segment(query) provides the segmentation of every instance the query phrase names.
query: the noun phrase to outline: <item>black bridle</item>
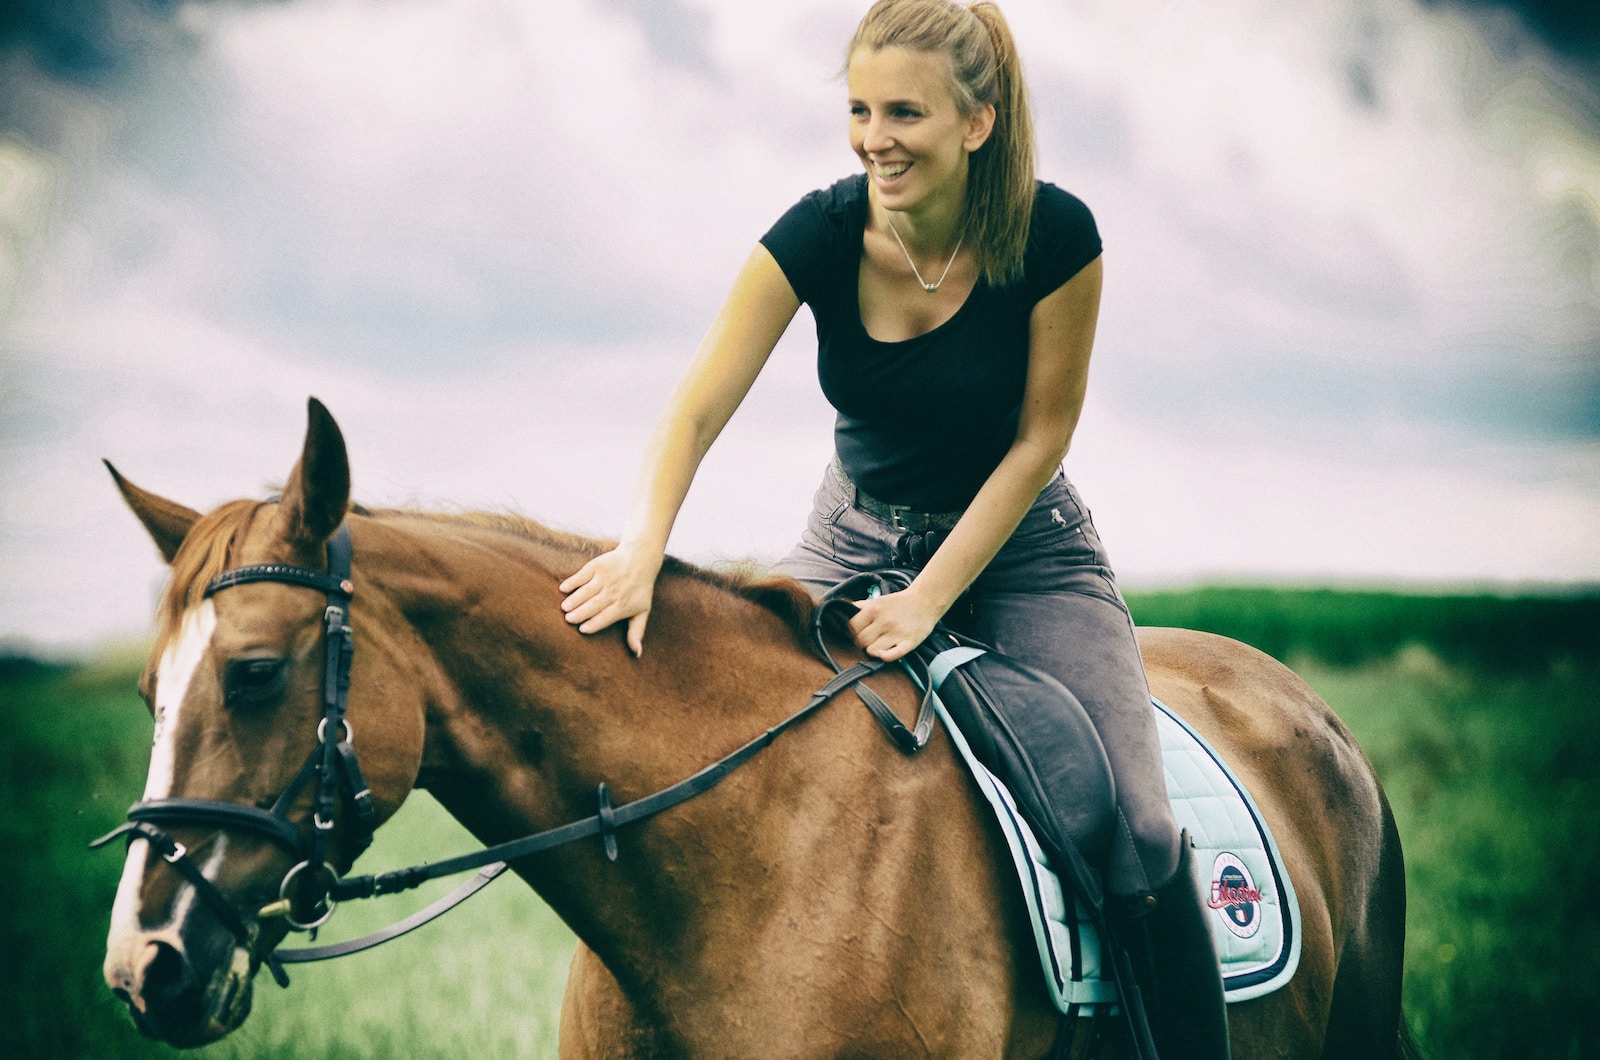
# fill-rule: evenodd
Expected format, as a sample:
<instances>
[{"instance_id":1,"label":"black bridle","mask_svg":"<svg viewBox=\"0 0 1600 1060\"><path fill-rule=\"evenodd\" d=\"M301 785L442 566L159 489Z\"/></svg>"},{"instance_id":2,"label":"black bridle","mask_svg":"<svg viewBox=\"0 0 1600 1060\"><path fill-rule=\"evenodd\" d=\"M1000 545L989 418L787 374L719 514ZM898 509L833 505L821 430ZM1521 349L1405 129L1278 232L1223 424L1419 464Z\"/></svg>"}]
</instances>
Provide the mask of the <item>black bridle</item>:
<instances>
[{"instance_id":1,"label":"black bridle","mask_svg":"<svg viewBox=\"0 0 1600 1060\"><path fill-rule=\"evenodd\" d=\"M325 648L321 712L315 748L269 810L230 801L187 798L164 798L141 801L128 810L128 822L92 843L95 849L122 835L146 839L197 891L244 948L252 950L259 932L204 874L185 848L159 826L209 826L253 832L292 852L294 862L279 884L279 900L257 915L282 915L293 930L313 931L332 915L340 879L329 857L341 795L351 808L350 834L345 838L352 860L371 844L375 826L373 798L359 767L346 714L354 645L349 613L354 590L350 575L352 548L347 524L341 524L327 544L328 572L284 564L258 564L226 570L207 583L204 598L231 587L256 582L276 582L320 590L327 598L323 616ZM308 870L327 882L307 918L298 920L291 893L297 879ZM309 830L289 820L290 809L313 781L316 786Z\"/></svg>"},{"instance_id":2,"label":"black bridle","mask_svg":"<svg viewBox=\"0 0 1600 1060\"><path fill-rule=\"evenodd\" d=\"M420 927L471 896L505 870L506 862L598 835L608 860L618 859L616 829L673 807L708 790L791 727L886 664L874 659L840 670L801 709L725 757L672 786L620 806L613 806L606 783L597 785L597 813L582 820L454 858L371 876L343 878L328 859L341 795L353 812L345 840L352 861L371 844L376 825L373 800L361 773L346 712L354 645L349 619L352 596L350 533L342 523L327 544L328 572L284 564L249 565L224 571L207 583L205 598L236 585L267 581L312 588L326 594L322 717L318 723L317 742L303 766L268 810L223 800L164 798L141 801L130 808L127 822L89 845L96 850L120 836L145 840L190 884L245 949L254 953L262 917L282 916L292 930L313 932L330 918L339 901L397 893L434 879L480 868L478 876L425 909L385 929L349 942L269 953L264 959L280 987L289 985L281 964L317 961L368 949ZM291 852L295 861L279 884L279 899L247 919L206 875L184 845L171 837L160 825L237 829L261 835ZM292 891L298 876L308 871L326 882L307 916L298 920ZM316 788L309 830L289 820L289 810L313 780ZM918 725L914 744L896 739L903 752L912 753L926 743L929 721ZM894 717L886 706L874 715ZM922 715L932 718L925 699Z\"/></svg>"}]
</instances>

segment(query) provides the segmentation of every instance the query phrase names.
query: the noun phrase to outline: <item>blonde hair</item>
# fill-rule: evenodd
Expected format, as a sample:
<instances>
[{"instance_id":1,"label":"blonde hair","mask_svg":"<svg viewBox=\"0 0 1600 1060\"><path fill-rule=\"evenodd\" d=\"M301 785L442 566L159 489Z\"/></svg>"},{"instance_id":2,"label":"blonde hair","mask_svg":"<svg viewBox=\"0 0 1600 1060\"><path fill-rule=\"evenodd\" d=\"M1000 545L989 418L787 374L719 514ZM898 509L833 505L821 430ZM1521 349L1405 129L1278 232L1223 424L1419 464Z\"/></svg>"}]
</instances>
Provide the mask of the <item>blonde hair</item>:
<instances>
[{"instance_id":1,"label":"blonde hair","mask_svg":"<svg viewBox=\"0 0 1600 1060\"><path fill-rule=\"evenodd\" d=\"M981 277L993 286L1004 287L1021 278L1035 192L1034 164L1035 142L1026 88L1014 39L997 5L987 0L963 4L952 0L878 0L863 18L847 50L847 60L859 48L883 49L892 45L945 54L950 61L951 87L961 114L969 117L984 105L994 105L996 116L989 138L970 158L965 213L968 245L974 248Z\"/></svg>"}]
</instances>

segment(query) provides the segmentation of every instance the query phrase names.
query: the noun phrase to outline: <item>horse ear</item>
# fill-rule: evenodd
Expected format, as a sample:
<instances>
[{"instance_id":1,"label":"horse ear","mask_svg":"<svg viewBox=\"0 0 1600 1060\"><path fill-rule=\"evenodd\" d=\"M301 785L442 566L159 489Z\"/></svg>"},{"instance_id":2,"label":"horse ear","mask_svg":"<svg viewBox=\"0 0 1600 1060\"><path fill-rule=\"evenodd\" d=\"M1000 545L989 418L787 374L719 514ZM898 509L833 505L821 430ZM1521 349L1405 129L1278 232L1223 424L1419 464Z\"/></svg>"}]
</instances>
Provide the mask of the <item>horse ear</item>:
<instances>
[{"instance_id":1,"label":"horse ear","mask_svg":"<svg viewBox=\"0 0 1600 1060\"><path fill-rule=\"evenodd\" d=\"M141 489L125 479L109 461L103 461L125 501L152 537L166 562L170 565L191 528L201 517L198 512Z\"/></svg>"},{"instance_id":2,"label":"horse ear","mask_svg":"<svg viewBox=\"0 0 1600 1060\"><path fill-rule=\"evenodd\" d=\"M325 406L314 397L308 400L308 427L301 456L289 478L278 511L287 539L294 544L310 548L321 546L345 518L350 499L350 479L346 446L340 430Z\"/></svg>"}]
</instances>

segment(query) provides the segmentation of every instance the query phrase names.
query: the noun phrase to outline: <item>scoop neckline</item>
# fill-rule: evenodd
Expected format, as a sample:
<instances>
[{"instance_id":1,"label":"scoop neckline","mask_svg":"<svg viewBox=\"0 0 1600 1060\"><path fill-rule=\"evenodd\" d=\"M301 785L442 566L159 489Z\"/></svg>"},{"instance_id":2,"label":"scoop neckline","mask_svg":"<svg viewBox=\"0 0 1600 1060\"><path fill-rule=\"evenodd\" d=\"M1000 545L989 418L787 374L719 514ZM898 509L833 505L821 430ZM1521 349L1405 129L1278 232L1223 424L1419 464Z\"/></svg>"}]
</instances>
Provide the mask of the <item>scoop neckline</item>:
<instances>
[{"instance_id":1,"label":"scoop neckline","mask_svg":"<svg viewBox=\"0 0 1600 1060\"><path fill-rule=\"evenodd\" d=\"M865 260L865 229L870 209L870 201L865 174L857 174L861 190L854 229L854 240L857 252L851 292L854 320L861 334L872 343L887 347L906 346L928 339L953 325L968 309L985 285L983 277L979 275L962 303L948 318L929 330L906 339L892 340L881 339L873 335L867 327L862 314L860 294L860 271Z\"/></svg>"}]
</instances>

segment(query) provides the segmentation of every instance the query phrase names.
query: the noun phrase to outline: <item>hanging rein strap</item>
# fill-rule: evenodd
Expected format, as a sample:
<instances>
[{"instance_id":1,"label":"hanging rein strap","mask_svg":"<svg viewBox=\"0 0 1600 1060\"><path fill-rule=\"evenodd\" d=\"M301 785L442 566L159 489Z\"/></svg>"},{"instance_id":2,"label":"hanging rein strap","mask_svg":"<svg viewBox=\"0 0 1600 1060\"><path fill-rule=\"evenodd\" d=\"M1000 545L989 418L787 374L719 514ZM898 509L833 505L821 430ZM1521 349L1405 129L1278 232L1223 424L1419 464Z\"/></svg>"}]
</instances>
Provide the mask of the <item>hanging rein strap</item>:
<instances>
[{"instance_id":1,"label":"hanging rein strap","mask_svg":"<svg viewBox=\"0 0 1600 1060\"><path fill-rule=\"evenodd\" d=\"M467 900L506 870L508 862L593 836L601 836L607 858L615 862L618 856L616 829L660 813L710 790L782 734L828 703L835 695L883 668L884 662L873 660L850 667L813 693L807 705L722 759L669 788L613 808L606 783L597 787L598 812L590 817L540 833L446 860L375 875L336 880L329 896L338 901L386 895L414 888L430 880L475 869L481 870L472 880L410 917L364 937L330 945L275 951L265 959L276 977L283 977L280 964L313 962L367 950L416 929Z\"/></svg>"},{"instance_id":2,"label":"hanging rein strap","mask_svg":"<svg viewBox=\"0 0 1600 1060\"><path fill-rule=\"evenodd\" d=\"M785 732L823 706L837 694L887 665L874 660L853 665L813 693L807 705L722 759L666 789L613 808L605 783L599 786L600 811L589 817L540 833L446 860L371 876L347 878L337 882L332 892L335 899L362 898L405 891L429 880L474 869L498 861L511 861L596 835L608 839L607 856L615 861L615 830L674 807L709 790Z\"/></svg>"}]
</instances>

